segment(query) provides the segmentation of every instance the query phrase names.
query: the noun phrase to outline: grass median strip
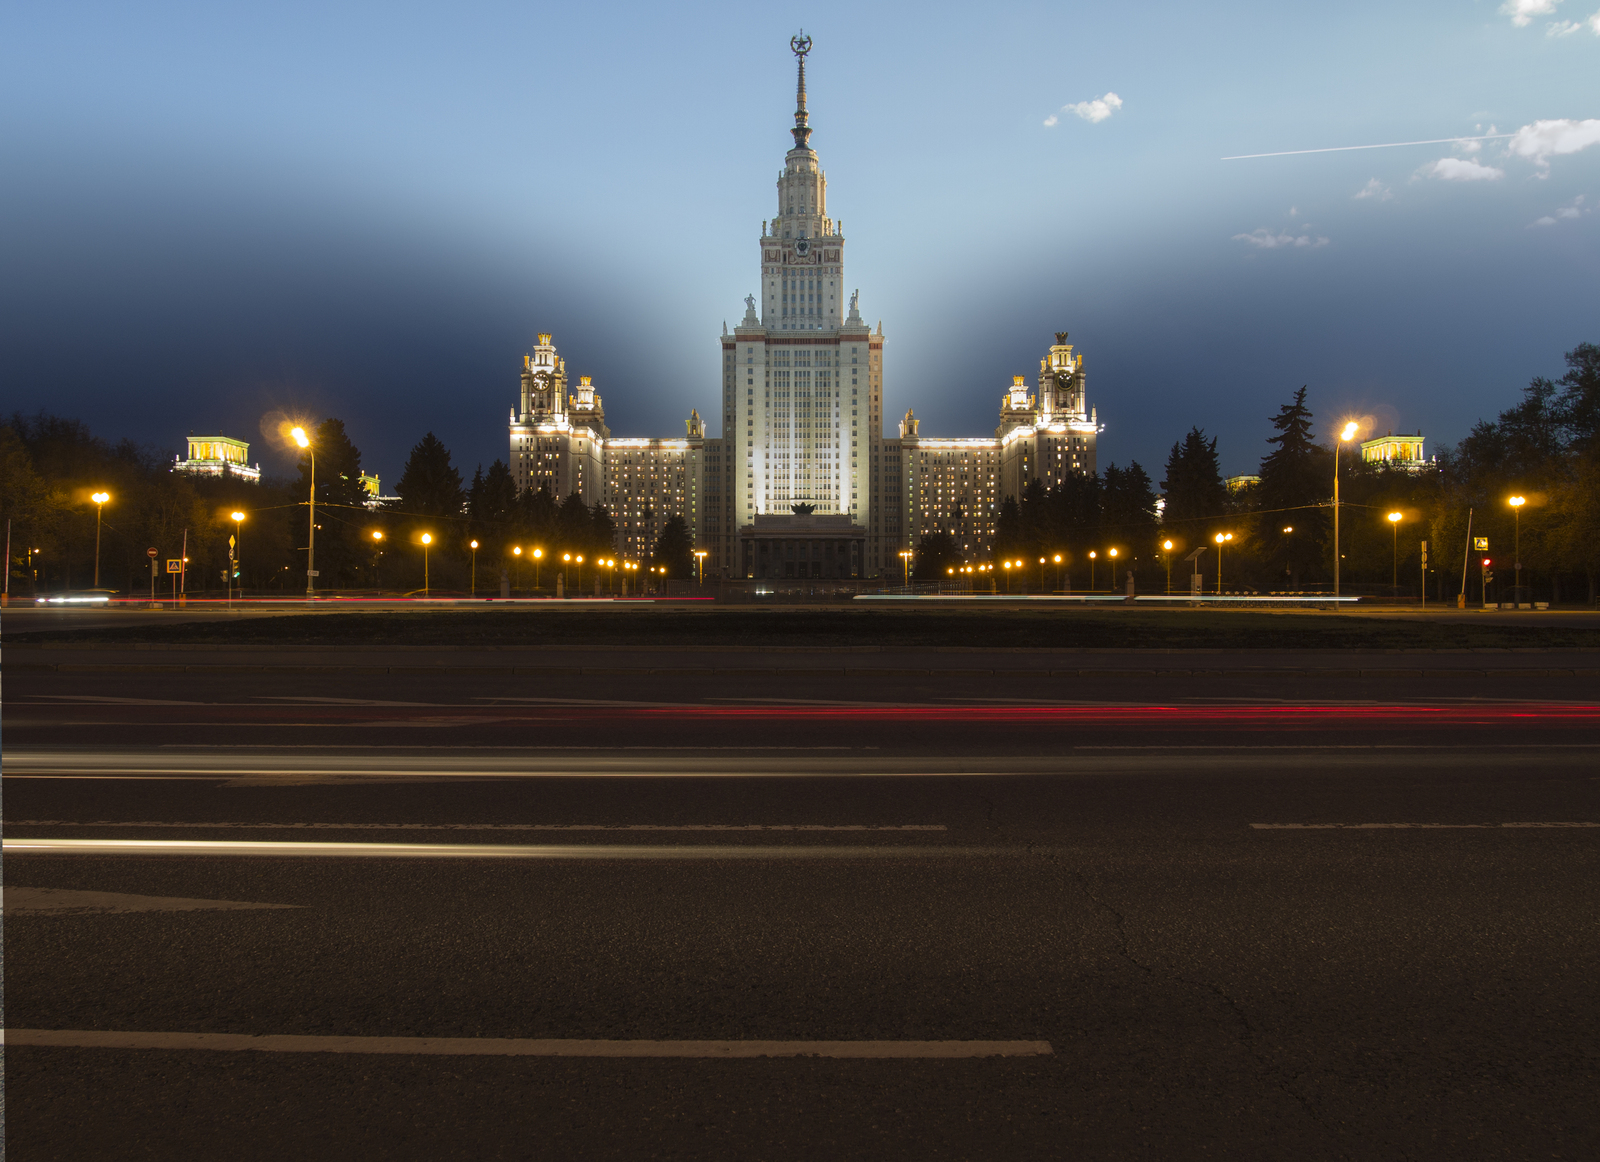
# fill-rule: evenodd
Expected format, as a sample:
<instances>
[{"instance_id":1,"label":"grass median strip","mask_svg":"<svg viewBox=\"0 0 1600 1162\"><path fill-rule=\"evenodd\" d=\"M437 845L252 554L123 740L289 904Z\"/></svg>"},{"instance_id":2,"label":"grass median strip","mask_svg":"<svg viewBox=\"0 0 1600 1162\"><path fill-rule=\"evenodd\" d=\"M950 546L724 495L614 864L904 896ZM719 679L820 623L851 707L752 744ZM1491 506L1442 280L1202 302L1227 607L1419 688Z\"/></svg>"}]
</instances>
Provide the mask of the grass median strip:
<instances>
[{"instance_id":1,"label":"grass median strip","mask_svg":"<svg viewBox=\"0 0 1600 1162\"><path fill-rule=\"evenodd\" d=\"M3 1037L7 1046L151 1050L466 1056L516 1056L618 1058L723 1058L954 1059L1053 1056L1050 1041L1034 1040L651 1040L263 1035L131 1031L7 1029Z\"/></svg>"}]
</instances>

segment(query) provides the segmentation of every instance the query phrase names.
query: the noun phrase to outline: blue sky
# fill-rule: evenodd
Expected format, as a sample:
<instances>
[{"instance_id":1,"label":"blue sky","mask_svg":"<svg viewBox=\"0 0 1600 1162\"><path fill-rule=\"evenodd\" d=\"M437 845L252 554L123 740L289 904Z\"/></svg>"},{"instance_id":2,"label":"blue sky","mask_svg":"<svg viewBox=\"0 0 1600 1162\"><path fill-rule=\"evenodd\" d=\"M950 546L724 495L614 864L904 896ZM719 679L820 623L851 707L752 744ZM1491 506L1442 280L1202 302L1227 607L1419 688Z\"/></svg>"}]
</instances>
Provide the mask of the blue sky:
<instances>
[{"instance_id":1,"label":"blue sky","mask_svg":"<svg viewBox=\"0 0 1600 1162\"><path fill-rule=\"evenodd\" d=\"M717 337L755 287L756 236L771 207L794 104L790 34L809 32L812 125L864 314L886 327L886 415L915 406L926 435L988 432L1011 374L1033 375L1052 331L1066 328L1087 356L1105 460L1140 459L1158 479L1167 448L1193 423L1218 436L1225 471L1250 471L1264 450L1268 416L1303 383L1320 418L1368 415L1374 424L1454 442L1600 326L1600 0L1283 4L807 4L772 15L751 4L56 3L0 14L0 406L78 415L102 433L175 447L190 428L250 437L269 467L285 463L259 441L262 416L278 410L340 416L387 483L425 430L445 440L466 472L501 455L522 355L538 331L553 331L573 374L593 374L618 435L675 434L692 406L716 424ZM1517 136L1476 142L1224 161L1230 155L1492 134Z\"/></svg>"}]
</instances>

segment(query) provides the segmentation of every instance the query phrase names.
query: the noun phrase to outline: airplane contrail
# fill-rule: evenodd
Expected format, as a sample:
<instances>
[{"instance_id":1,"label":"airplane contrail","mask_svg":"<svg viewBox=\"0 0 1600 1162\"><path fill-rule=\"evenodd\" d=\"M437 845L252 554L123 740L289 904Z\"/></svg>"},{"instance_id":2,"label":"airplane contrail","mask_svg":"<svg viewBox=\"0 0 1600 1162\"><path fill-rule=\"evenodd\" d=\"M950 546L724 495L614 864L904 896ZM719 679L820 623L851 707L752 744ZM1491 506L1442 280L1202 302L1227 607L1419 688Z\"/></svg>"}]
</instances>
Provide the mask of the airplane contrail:
<instances>
[{"instance_id":1,"label":"airplane contrail","mask_svg":"<svg viewBox=\"0 0 1600 1162\"><path fill-rule=\"evenodd\" d=\"M1287 151L1225 157L1220 160L1239 160L1270 157L1396 147L1487 140L1512 137L1516 134L1508 133L1426 140L1303 150Z\"/></svg>"}]
</instances>

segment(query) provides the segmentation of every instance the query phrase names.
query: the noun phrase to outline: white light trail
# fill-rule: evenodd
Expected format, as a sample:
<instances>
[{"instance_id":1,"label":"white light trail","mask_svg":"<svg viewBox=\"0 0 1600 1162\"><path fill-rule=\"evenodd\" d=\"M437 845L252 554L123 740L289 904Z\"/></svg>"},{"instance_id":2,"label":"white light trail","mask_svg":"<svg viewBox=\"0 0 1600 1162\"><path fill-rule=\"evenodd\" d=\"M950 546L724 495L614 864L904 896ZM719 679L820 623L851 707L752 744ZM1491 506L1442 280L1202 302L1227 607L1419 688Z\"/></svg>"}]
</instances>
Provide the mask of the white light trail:
<instances>
[{"instance_id":1,"label":"white light trail","mask_svg":"<svg viewBox=\"0 0 1600 1162\"><path fill-rule=\"evenodd\" d=\"M1480 141L1512 137L1516 134L1491 134L1491 135L1457 137L1439 139L1336 147L1263 153L1225 157L1220 160L1239 160L1272 157L1385 148Z\"/></svg>"}]
</instances>

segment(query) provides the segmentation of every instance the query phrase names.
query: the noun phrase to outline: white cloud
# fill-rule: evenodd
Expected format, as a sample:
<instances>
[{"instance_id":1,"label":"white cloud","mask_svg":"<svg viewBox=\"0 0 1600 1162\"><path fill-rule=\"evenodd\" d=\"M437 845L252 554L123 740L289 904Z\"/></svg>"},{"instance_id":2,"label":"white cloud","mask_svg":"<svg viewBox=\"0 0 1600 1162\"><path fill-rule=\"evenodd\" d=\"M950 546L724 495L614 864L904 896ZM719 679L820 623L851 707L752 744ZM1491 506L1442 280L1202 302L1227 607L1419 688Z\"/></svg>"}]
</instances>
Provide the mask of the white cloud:
<instances>
[{"instance_id":1,"label":"white cloud","mask_svg":"<svg viewBox=\"0 0 1600 1162\"><path fill-rule=\"evenodd\" d=\"M1427 176L1449 181L1472 181L1495 180L1504 177L1504 170L1471 160L1450 157L1440 159L1423 170Z\"/></svg>"},{"instance_id":2,"label":"white cloud","mask_svg":"<svg viewBox=\"0 0 1600 1162\"><path fill-rule=\"evenodd\" d=\"M1531 160L1543 170L1548 170L1548 156L1576 153L1592 145L1600 144L1600 119L1574 120L1568 119L1538 121L1518 129L1509 142L1508 148L1512 153Z\"/></svg>"},{"instance_id":3,"label":"white cloud","mask_svg":"<svg viewBox=\"0 0 1600 1162\"><path fill-rule=\"evenodd\" d=\"M1578 22L1569 20L1547 23L1546 32L1547 37L1556 38L1567 36L1582 30L1584 25Z\"/></svg>"},{"instance_id":4,"label":"white cloud","mask_svg":"<svg viewBox=\"0 0 1600 1162\"><path fill-rule=\"evenodd\" d=\"M1058 123L1059 119L1058 114L1052 114L1042 123L1046 127L1053 127Z\"/></svg>"},{"instance_id":5,"label":"white cloud","mask_svg":"<svg viewBox=\"0 0 1600 1162\"><path fill-rule=\"evenodd\" d=\"M1501 13L1510 16L1513 24L1519 27L1525 27L1531 23L1536 16L1553 14L1557 5L1562 0L1505 0L1500 9Z\"/></svg>"},{"instance_id":6,"label":"white cloud","mask_svg":"<svg viewBox=\"0 0 1600 1162\"><path fill-rule=\"evenodd\" d=\"M1102 97L1062 106L1061 112L1074 114L1084 120L1094 123L1098 123L1107 119L1124 105L1122 99L1113 92L1109 92ZM1045 125L1053 125L1057 119L1055 114L1047 121Z\"/></svg>"},{"instance_id":7,"label":"white cloud","mask_svg":"<svg viewBox=\"0 0 1600 1162\"><path fill-rule=\"evenodd\" d=\"M1563 220L1574 220L1594 212L1595 206L1591 204L1586 204L1586 195L1578 195L1572 202L1558 209L1551 215L1542 216L1530 224L1530 228L1552 226Z\"/></svg>"},{"instance_id":8,"label":"white cloud","mask_svg":"<svg viewBox=\"0 0 1600 1162\"><path fill-rule=\"evenodd\" d=\"M1233 235L1233 240L1243 242L1258 249L1301 248L1318 248L1329 244L1328 238L1307 233L1293 234L1287 231L1275 232L1269 228L1263 227L1250 233Z\"/></svg>"},{"instance_id":9,"label":"white cloud","mask_svg":"<svg viewBox=\"0 0 1600 1162\"><path fill-rule=\"evenodd\" d=\"M1381 201L1391 200L1393 196L1392 190L1378 179L1374 177L1354 195L1355 200L1368 199L1375 199Z\"/></svg>"}]
</instances>

